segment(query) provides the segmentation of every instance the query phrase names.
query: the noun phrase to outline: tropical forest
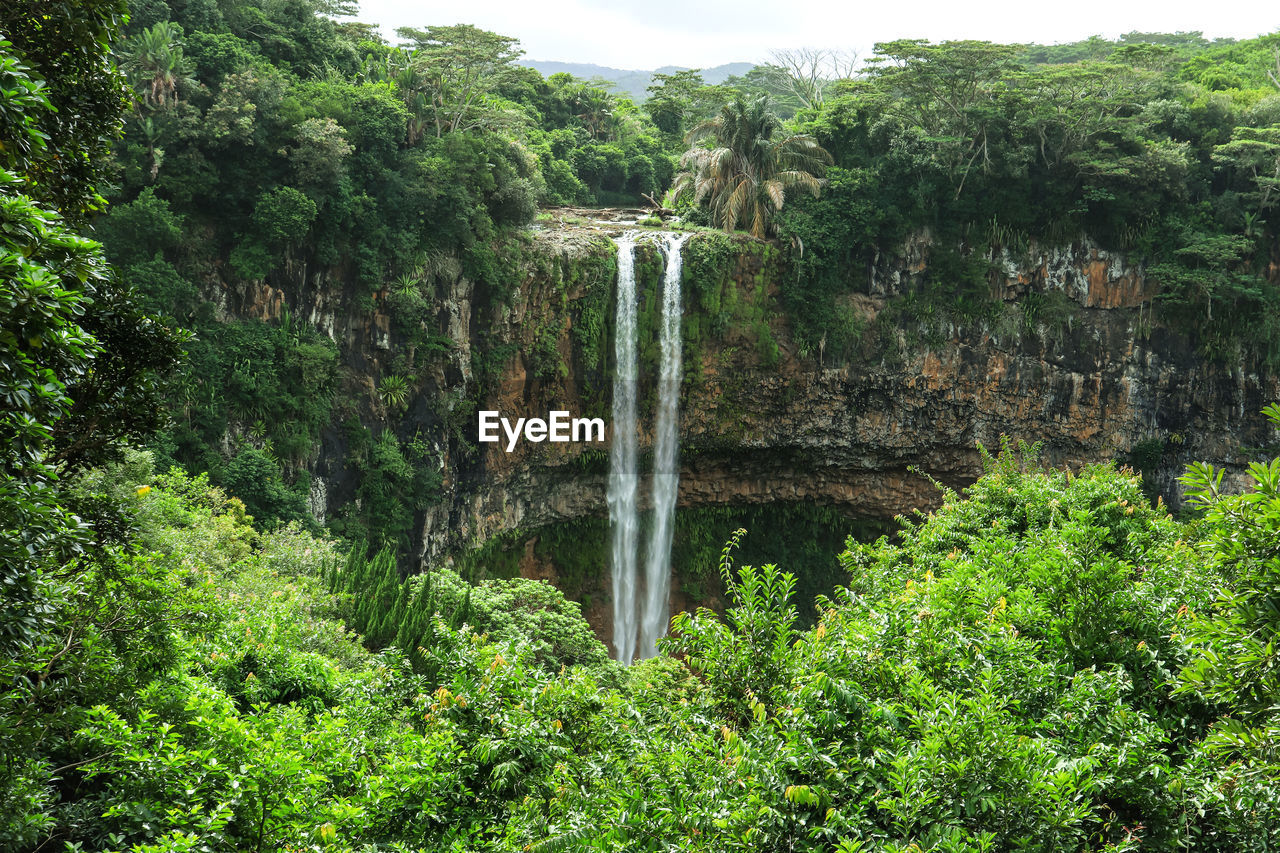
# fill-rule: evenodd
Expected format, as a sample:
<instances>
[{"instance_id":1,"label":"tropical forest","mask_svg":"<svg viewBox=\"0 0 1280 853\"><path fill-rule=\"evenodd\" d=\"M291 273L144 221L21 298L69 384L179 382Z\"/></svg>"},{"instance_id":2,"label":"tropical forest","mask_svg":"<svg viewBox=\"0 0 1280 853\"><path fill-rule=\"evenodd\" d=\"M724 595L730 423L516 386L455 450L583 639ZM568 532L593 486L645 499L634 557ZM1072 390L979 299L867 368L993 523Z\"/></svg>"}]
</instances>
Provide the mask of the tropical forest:
<instances>
[{"instance_id":1,"label":"tropical forest","mask_svg":"<svg viewBox=\"0 0 1280 853\"><path fill-rule=\"evenodd\" d=\"M402 22L374 21L350 0L5 0L0 6L0 851L19 853L376 853L610 851L910 853L1275 851L1280 848L1280 32L1239 39L1177 29L1058 41L887 39L868 49L777 49L724 66L631 72L532 61L518 32L456 22L484 6Z\"/></svg>"}]
</instances>

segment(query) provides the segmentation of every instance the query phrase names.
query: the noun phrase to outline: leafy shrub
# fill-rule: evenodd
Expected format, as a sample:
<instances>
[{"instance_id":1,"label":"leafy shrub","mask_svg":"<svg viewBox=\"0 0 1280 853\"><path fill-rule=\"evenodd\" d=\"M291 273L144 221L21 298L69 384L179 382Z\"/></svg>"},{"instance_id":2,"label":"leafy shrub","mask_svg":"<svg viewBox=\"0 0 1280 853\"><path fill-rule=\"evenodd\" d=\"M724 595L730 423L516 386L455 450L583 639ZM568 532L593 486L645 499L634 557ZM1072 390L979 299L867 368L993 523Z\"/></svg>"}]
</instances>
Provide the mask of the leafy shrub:
<instances>
[{"instance_id":1,"label":"leafy shrub","mask_svg":"<svg viewBox=\"0 0 1280 853\"><path fill-rule=\"evenodd\" d=\"M307 517L304 497L290 489L284 484L279 467L276 462L260 450L250 448L240 452L227 463L222 475L222 483L229 494L243 501L247 509L257 521L268 526L281 522L300 521Z\"/></svg>"}]
</instances>

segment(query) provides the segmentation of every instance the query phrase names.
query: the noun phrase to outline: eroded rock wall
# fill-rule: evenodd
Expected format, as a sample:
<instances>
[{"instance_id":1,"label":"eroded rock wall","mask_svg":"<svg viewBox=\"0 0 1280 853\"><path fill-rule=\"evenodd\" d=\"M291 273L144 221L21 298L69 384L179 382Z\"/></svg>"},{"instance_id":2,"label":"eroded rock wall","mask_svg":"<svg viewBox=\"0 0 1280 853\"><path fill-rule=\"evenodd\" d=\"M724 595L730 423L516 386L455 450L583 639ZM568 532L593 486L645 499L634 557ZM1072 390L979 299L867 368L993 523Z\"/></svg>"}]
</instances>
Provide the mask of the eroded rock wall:
<instances>
[{"instance_id":1,"label":"eroded rock wall","mask_svg":"<svg viewBox=\"0 0 1280 853\"><path fill-rule=\"evenodd\" d=\"M1275 438L1257 412L1280 394L1275 378L1250 367L1201 360L1188 338L1161 325L1152 304L1158 289L1138 264L1086 242L1060 249L993 254L992 296L1006 304L1002 319L916 328L917 320L898 320L897 342L869 358L831 366L799 353L778 302L785 259L760 264L758 246L742 239L738 281L742 300L763 299L777 351L776 363L766 365L746 330L731 328L722 337L703 331L695 365L687 365L682 403L682 464L679 500L682 506L809 500L840 506L851 514L883 518L936 504L939 494L926 475L959 488L982 471L977 442L994 449L1002 436L1043 444L1044 462L1074 467L1121 458L1146 439L1165 443L1149 475L1169 500L1177 502L1177 477L1189 461L1205 458L1239 473L1246 458L1240 448L1268 444ZM513 454L487 444L468 477L455 479L449 499L423 523L424 560L439 559L452 548L502 533L605 512L602 459L584 465L580 446L521 444ZM849 295L870 325L896 300L919 286L932 247L925 235L878 259L867 275L866 291ZM581 405L582 377L572 374L555 383L531 380L521 354L514 354L492 407L528 415ZM1058 314L1042 322L1022 309L1031 295L1061 294ZM566 322L561 340L567 363L573 366L571 327ZM696 292L685 287L689 317L698 316ZM517 301L516 316L540 310ZM531 285L517 299L542 299ZM598 242L585 251L612 251Z\"/></svg>"},{"instance_id":2,"label":"eroded rock wall","mask_svg":"<svg viewBox=\"0 0 1280 853\"><path fill-rule=\"evenodd\" d=\"M780 307L780 286L790 271L783 248L735 237L724 292L710 294L686 276L686 376L682 396L680 506L809 500L835 505L854 515L883 518L935 505L939 496L929 477L958 488L982 470L976 443L995 448L1002 436L1043 444L1042 458L1050 464L1076 466L1125 457L1140 442L1163 444L1147 475L1176 503L1177 477L1189 461L1206 458L1240 475L1249 448L1272 444L1276 437L1257 412L1280 395L1275 377L1253 366L1203 360L1187 337L1160 324L1156 286L1138 263L1085 241L1063 248L991 253L990 298L1003 307L992 317L966 322L910 316L895 308L906 295L920 290L935 248L925 233L876 258L847 300L866 328L877 330L879 344L840 364L800 350ZM522 236L505 296L499 299L456 271L437 282L434 332L450 341L448 352L415 361L413 398L399 422L377 409L373 388L402 343L384 292L375 296L371 310L353 311L333 276L300 271L292 288L254 284L219 292L219 305L229 314L275 319L286 306L341 344L348 388L371 399L364 417L430 440L442 477L441 498L418 514L420 561L432 563L504 533L604 513L608 445L520 444L515 451L476 442L476 409L493 409L516 416L543 415L553 408L608 418L614 262L610 226L561 223ZM331 513L355 495L340 428L334 425L312 465L315 509ZM643 249L637 261L643 362L655 332L643 309L657 304L661 265L655 249ZM697 235L689 241L726 239L723 235ZM641 389L642 411L653 402Z\"/></svg>"}]
</instances>

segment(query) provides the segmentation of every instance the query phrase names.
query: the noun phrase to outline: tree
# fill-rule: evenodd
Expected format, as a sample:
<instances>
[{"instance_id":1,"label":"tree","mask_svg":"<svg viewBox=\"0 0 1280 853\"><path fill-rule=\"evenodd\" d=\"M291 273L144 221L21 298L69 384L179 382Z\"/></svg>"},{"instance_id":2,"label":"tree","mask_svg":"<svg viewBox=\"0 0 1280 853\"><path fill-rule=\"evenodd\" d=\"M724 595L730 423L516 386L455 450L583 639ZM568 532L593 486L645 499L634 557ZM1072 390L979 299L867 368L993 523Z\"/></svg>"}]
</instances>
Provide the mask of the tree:
<instances>
[{"instance_id":1,"label":"tree","mask_svg":"<svg viewBox=\"0 0 1280 853\"><path fill-rule=\"evenodd\" d=\"M686 171L679 175L674 186L677 198L691 193L695 204L708 203L713 223L727 231L743 226L754 236L762 238L772 232L774 218L783 205L788 191L798 187L816 196L822 183L818 176L832 160L830 156L811 136L786 133L781 121L770 111L768 98L763 96L748 100L740 96L722 108L718 116L695 127L686 138L692 146L682 158L680 163ZM695 144L704 139L710 140L712 147L702 147Z\"/></svg>"},{"instance_id":2,"label":"tree","mask_svg":"<svg viewBox=\"0 0 1280 853\"><path fill-rule=\"evenodd\" d=\"M413 67L423 80L423 89L430 94L433 117L437 138L445 133L472 130L502 122L505 111L494 100L493 91L515 71L514 62L524 53L516 47L518 40L483 30L470 25L431 26L423 30L406 27L397 29L397 35L410 41L415 47L412 59Z\"/></svg>"},{"instance_id":3,"label":"tree","mask_svg":"<svg viewBox=\"0 0 1280 853\"><path fill-rule=\"evenodd\" d=\"M306 186L326 187L336 183L344 173L344 161L354 150L346 140L345 131L333 118L310 118L302 122L295 131L295 144L287 150L291 165L300 184Z\"/></svg>"},{"instance_id":4,"label":"tree","mask_svg":"<svg viewBox=\"0 0 1280 853\"><path fill-rule=\"evenodd\" d=\"M141 95L141 102L151 108L162 109L177 104L179 84L189 79L181 41L182 33L181 27L171 22L166 21L157 23L128 41L125 46L124 65L132 73L134 85Z\"/></svg>"},{"instance_id":5,"label":"tree","mask_svg":"<svg viewBox=\"0 0 1280 853\"><path fill-rule=\"evenodd\" d=\"M279 522L302 520L307 516L303 496L290 490L282 480L280 469L276 462L261 450L251 448L242 451L227 464L223 477L223 484L229 494L241 500L249 512L258 523L269 525Z\"/></svg>"},{"instance_id":6,"label":"tree","mask_svg":"<svg viewBox=\"0 0 1280 853\"><path fill-rule=\"evenodd\" d=\"M37 609L37 571L44 562L82 550L88 538L84 525L60 504L57 493L58 466L51 457L55 424L69 413L72 403L66 385L90 373L101 350L99 342L80 325L93 293L107 282L109 273L97 244L71 234L56 214L41 207L21 192L22 183L9 172L0 172L0 445L5 448L0 460L0 615L0 657L12 653L15 646L36 637L44 625Z\"/></svg>"},{"instance_id":7,"label":"tree","mask_svg":"<svg viewBox=\"0 0 1280 853\"><path fill-rule=\"evenodd\" d=\"M587 131L593 139L612 140L611 125L614 118L614 98L604 89L592 86L583 86L577 92L574 103L575 109L581 110L575 115L583 124Z\"/></svg>"},{"instance_id":8,"label":"tree","mask_svg":"<svg viewBox=\"0 0 1280 853\"><path fill-rule=\"evenodd\" d=\"M850 78L854 76L857 60L857 53L828 49L800 48L788 50L776 50L771 52L772 64L765 67L771 72L769 78L779 93L793 96L804 109L820 109L824 103L826 92L836 80Z\"/></svg>"},{"instance_id":9,"label":"tree","mask_svg":"<svg viewBox=\"0 0 1280 853\"><path fill-rule=\"evenodd\" d=\"M287 247L298 243L305 237L318 213L317 205L307 195L290 186L281 186L260 195L253 214L253 222L259 234L268 244L279 247Z\"/></svg>"},{"instance_id":10,"label":"tree","mask_svg":"<svg viewBox=\"0 0 1280 853\"><path fill-rule=\"evenodd\" d=\"M66 507L58 477L111 458L125 442L151 433L164 416L159 400L159 376L178 356L184 337L143 314L129 289L114 278L97 243L75 235L50 203L62 203L75 216L97 205L96 193L76 181L95 172L102 137L114 132L115 122L88 106L86 116L48 120L59 97L65 109L74 110L78 102L65 77L49 85L35 79L33 71L13 54L18 43L0 40L0 121L15 144L6 145L0 173L0 447L0 613L0 649L32 643L47 626L39 588L39 570L83 550L92 537L89 524ZM90 91L102 91L102 80L77 76L93 70L115 80L106 59L106 38L117 21L111 9L91 5L88 11L58 6L39 15L25 3L6 10L7 24L29 44L42 32L67 51L66 72ZM81 27L83 12L103 27Z\"/></svg>"},{"instance_id":11,"label":"tree","mask_svg":"<svg viewBox=\"0 0 1280 853\"><path fill-rule=\"evenodd\" d=\"M1212 157L1217 168L1221 170L1232 170L1247 180L1249 185L1241 197L1252 202L1257 213L1264 213L1274 207L1280 197L1280 126L1273 125L1266 127L1236 127L1230 141L1214 147Z\"/></svg>"},{"instance_id":12,"label":"tree","mask_svg":"<svg viewBox=\"0 0 1280 853\"><path fill-rule=\"evenodd\" d=\"M654 74L647 89L648 96L643 106L661 133L676 136L683 135L687 118L694 104L698 91L704 87L704 81L698 69L690 69L676 72L670 75L659 73Z\"/></svg>"},{"instance_id":13,"label":"tree","mask_svg":"<svg viewBox=\"0 0 1280 853\"><path fill-rule=\"evenodd\" d=\"M647 90L649 96L644 102L643 107L659 131L674 142L682 139L693 123L700 121L713 115L728 98L727 87L705 85L702 76L697 69L678 71L672 74L655 73Z\"/></svg>"},{"instance_id":14,"label":"tree","mask_svg":"<svg viewBox=\"0 0 1280 853\"><path fill-rule=\"evenodd\" d=\"M94 188L104 183L107 154L120 129L122 115L128 103L124 78L110 63L110 44L123 22L127 6L125 0L12 0L0 5L0 31L11 43L4 51L22 59L29 70L28 78L43 81L50 108L25 112L25 118L45 140L25 162L6 166L27 179L27 193L46 205L54 205L72 225L77 225L105 204ZM6 148L12 136L4 135Z\"/></svg>"},{"instance_id":15,"label":"tree","mask_svg":"<svg viewBox=\"0 0 1280 853\"><path fill-rule=\"evenodd\" d=\"M1232 495L1221 491L1223 472L1206 463L1194 463L1181 479L1192 504L1204 511L1208 534L1200 547L1234 581L1222 588L1211 612L1193 617L1187 632L1199 653L1181 672L1178 692L1200 697L1224 710L1202 745L1218 776L1215 787L1237 829L1257 832L1275 843L1280 804L1271 789L1280 770L1280 708L1275 701L1280 689L1280 659L1275 652L1280 622L1280 459L1249 464L1250 491ZM1273 426L1280 429L1280 405L1272 404L1263 411Z\"/></svg>"},{"instance_id":16,"label":"tree","mask_svg":"<svg viewBox=\"0 0 1280 853\"><path fill-rule=\"evenodd\" d=\"M872 74L893 96L885 101L886 113L921 135L933 148L933 156L954 187L957 199L975 166L982 171L989 169L998 143L997 132L1006 115L996 107L1008 88L1003 81L1017 67L1018 47L974 41L961 41L932 45L926 40L907 39L876 46L877 55L868 63Z\"/></svg>"}]
</instances>

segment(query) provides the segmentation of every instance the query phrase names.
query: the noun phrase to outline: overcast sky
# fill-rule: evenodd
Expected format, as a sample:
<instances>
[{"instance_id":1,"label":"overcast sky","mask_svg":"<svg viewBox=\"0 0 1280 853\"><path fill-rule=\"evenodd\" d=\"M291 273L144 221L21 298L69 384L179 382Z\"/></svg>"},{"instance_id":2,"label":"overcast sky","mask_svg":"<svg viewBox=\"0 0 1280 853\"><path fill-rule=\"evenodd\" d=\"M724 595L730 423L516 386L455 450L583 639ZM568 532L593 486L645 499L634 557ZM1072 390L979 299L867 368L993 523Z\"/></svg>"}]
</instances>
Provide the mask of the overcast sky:
<instances>
[{"instance_id":1,"label":"overcast sky","mask_svg":"<svg viewBox=\"0 0 1280 853\"><path fill-rule=\"evenodd\" d=\"M771 49L805 47L855 49L866 56L874 42L906 37L1052 43L1075 41L1096 34L1112 37L1131 31L1202 31L1208 36L1251 37L1280 29L1280 3L1251 0L1219 2L1168 0L1004 0L969 2L958 0L676 0L479 0L444 2L437 0L361 0L360 20L379 24L393 41L395 27L465 23L519 38L527 59L594 63L618 68L647 70L666 65L708 67L731 61L764 61Z\"/></svg>"}]
</instances>

